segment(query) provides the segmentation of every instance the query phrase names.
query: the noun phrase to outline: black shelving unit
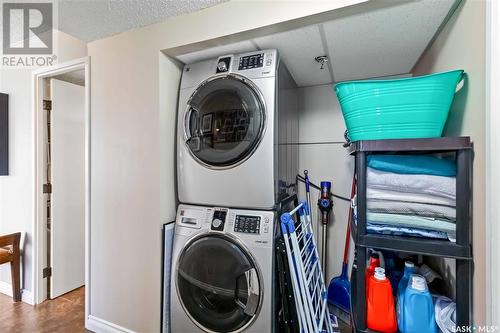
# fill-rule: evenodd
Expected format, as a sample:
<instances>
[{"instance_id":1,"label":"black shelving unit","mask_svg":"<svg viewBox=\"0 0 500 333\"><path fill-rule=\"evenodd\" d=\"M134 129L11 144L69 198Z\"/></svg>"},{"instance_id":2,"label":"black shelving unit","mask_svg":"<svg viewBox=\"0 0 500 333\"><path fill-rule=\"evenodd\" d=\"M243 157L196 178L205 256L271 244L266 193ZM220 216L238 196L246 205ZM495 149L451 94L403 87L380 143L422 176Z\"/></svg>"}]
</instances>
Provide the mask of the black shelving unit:
<instances>
[{"instance_id":1,"label":"black shelving unit","mask_svg":"<svg viewBox=\"0 0 500 333\"><path fill-rule=\"evenodd\" d=\"M355 156L355 166L357 181L357 225L352 221L351 229L355 245L356 259L351 278L352 288L351 298L355 332L367 332L366 323L366 308L365 275L367 256L367 249L372 248L430 256L435 256L456 259L456 284L457 326L468 326L472 324L472 279L473 271L471 225L472 199L472 169L473 147L469 137L445 137L441 138L357 141L349 147L351 154ZM412 154L454 153L456 157L457 168L456 185L456 243L440 240L385 235L367 234L366 227L366 169L367 165L366 156L374 153L380 154L387 153Z\"/></svg>"}]
</instances>

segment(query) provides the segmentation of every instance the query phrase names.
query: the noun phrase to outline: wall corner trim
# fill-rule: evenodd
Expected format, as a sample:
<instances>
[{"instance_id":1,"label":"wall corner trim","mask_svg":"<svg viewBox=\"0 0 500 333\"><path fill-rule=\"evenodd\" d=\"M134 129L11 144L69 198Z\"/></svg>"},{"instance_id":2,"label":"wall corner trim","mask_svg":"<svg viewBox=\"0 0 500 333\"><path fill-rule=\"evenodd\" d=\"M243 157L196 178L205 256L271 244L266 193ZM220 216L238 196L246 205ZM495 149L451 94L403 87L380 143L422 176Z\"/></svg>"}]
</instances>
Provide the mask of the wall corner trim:
<instances>
[{"instance_id":1,"label":"wall corner trim","mask_svg":"<svg viewBox=\"0 0 500 333\"><path fill-rule=\"evenodd\" d=\"M136 333L133 331L102 319L91 315L89 315L86 324L86 329L90 330L97 333Z\"/></svg>"},{"instance_id":2,"label":"wall corner trim","mask_svg":"<svg viewBox=\"0 0 500 333\"><path fill-rule=\"evenodd\" d=\"M0 293L1 293L10 297L12 297L12 285L9 283L2 281L0 281ZM22 302L32 305L34 305L33 294L29 291L25 289L22 289L21 296L22 294Z\"/></svg>"}]
</instances>

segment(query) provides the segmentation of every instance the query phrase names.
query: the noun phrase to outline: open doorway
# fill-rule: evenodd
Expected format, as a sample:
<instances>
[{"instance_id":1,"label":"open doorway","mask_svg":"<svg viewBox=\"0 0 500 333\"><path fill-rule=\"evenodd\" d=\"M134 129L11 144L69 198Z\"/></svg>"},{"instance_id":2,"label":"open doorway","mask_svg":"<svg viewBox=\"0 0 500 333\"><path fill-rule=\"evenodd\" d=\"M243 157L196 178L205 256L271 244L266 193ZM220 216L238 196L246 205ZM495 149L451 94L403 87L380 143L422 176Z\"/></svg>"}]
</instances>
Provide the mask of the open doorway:
<instances>
[{"instance_id":1,"label":"open doorway","mask_svg":"<svg viewBox=\"0 0 500 333\"><path fill-rule=\"evenodd\" d=\"M52 300L70 293L85 294L85 321L87 321L89 306L89 280L90 248L89 244L90 214L90 105L89 58L84 58L34 73L35 168L35 192L36 212L34 228L35 267L33 277L35 296L35 304L39 304L48 299Z\"/></svg>"},{"instance_id":2,"label":"open doorway","mask_svg":"<svg viewBox=\"0 0 500 333\"><path fill-rule=\"evenodd\" d=\"M46 143L46 185L44 189L47 197L47 265L43 274L47 281L47 298L53 299L85 285L85 108L85 73L83 69L72 72L46 78L44 88L49 99L44 99L44 117L47 128Z\"/></svg>"}]
</instances>

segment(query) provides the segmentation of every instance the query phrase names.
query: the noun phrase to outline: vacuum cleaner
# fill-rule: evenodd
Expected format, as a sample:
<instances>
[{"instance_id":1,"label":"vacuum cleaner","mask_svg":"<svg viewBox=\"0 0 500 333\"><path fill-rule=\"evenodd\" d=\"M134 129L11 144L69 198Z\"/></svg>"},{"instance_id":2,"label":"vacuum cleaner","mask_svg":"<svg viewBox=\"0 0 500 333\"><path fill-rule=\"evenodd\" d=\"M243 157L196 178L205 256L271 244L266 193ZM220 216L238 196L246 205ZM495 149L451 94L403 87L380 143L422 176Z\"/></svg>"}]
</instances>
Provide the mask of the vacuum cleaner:
<instances>
[{"instance_id":1,"label":"vacuum cleaner","mask_svg":"<svg viewBox=\"0 0 500 333\"><path fill-rule=\"evenodd\" d=\"M327 228L330 218L330 214L332 210L333 206L333 202L330 195L331 186L331 182L325 181L320 182L321 194L318 200L318 205L321 215L320 221L322 225L322 231L321 254L321 266L326 278L326 273L327 241Z\"/></svg>"}]
</instances>

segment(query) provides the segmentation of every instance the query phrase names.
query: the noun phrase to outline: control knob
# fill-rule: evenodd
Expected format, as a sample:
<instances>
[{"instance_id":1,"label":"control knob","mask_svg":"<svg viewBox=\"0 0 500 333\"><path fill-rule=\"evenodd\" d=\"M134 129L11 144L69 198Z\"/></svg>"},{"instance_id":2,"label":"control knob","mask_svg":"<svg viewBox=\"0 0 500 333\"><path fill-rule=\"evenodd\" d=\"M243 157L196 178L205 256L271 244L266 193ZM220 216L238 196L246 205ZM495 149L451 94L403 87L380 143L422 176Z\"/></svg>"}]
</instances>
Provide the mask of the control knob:
<instances>
[{"instance_id":1,"label":"control knob","mask_svg":"<svg viewBox=\"0 0 500 333\"><path fill-rule=\"evenodd\" d=\"M218 70L221 72L226 72L228 70L226 62L222 61L220 61L217 66Z\"/></svg>"},{"instance_id":2,"label":"control knob","mask_svg":"<svg viewBox=\"0 0 500 333\"><path fill-rule=\"evenodd\" d=\"M213 220L212 223L213 228L219 228L221 226L222 222L220 219L217 218Z\"/></svg>"}]
</instances>

